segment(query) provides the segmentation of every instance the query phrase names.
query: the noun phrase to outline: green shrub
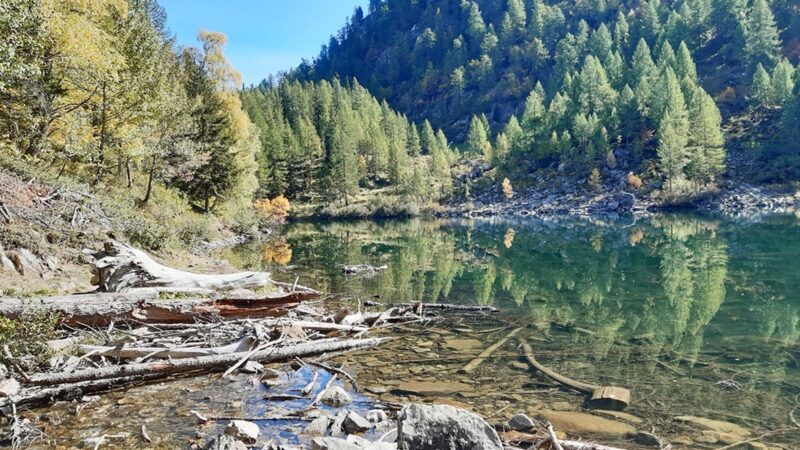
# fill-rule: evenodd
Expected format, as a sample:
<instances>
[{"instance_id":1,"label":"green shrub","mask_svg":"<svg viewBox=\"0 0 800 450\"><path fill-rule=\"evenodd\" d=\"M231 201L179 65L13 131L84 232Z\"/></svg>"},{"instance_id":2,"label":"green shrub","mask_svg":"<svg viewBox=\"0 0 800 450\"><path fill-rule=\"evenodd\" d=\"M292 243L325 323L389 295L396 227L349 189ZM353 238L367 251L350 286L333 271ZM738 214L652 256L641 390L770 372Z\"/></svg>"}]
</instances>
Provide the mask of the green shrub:
<instances>
[{"instance_id":1,"label":"green shrub","mask_svg":"<svg viewBox=\"0 0 800 450\"><path fill-rule=\"evenodd\" d=\"M0 347L7 345L13 357L24 357L31 360L33 366L44 363L51 356L52 352L46 341L56 339L56 327L59 321L59 315L54 313L48 313L41 311L26 311L19 320L4 317L0 317Z\"/></svg>"},{"instance_id":2,"label":"green shrub","mask_svg":"<svg viewBox=\"0 0 800 450\"><path fill-rule=\"evenodd\" d=\"M202 242L212 241L214 233L208 218L196 215L176 218L175 230L176 238L182 243L189 247L193 247Z\"/></svg>"},{"instance_id":3,"label":"green shrub","mask_svg":"<svg viewBox=\"0 0 800 450\"><path fill-rule=\"evenodd\" d=\"M166 222L159 223L149 217L140 214L139 218L130 216L123 221L123 232L132 244L138 245L147 250L157 251L164 248L168 240L170 233Z\"/></svg>"}]
</instances>

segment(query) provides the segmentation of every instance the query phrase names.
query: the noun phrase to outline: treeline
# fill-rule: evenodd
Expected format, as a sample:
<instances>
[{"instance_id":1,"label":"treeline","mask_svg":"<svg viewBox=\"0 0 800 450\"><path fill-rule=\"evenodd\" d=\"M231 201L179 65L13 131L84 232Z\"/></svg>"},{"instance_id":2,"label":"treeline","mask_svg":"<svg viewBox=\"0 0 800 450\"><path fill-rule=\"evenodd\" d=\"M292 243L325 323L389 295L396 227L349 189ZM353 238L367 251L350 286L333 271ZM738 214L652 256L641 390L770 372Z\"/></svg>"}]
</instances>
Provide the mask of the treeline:
<instances>
[{"instance_id":1,"label":"treeline","mask_svg":"<svg viewBox=\"0 0 800 450\"><path fill-rule=\"evenodd\" d=\"M355 77L371 91L414 119L428 118L436 125L465 134L467 119L474 114L486 113L490 122L506 122L512 113L521 111L524 99L539 81L549 95L555 94L567 72L574 71L591 49L589 39L594 32L609 35L623 60L629 60L640 40L644 39L651 48L658 49L667 40L676 50L682 40L703 61L700 71L714 94L726 86L735 84L744 66L748 79L759 62L771 65L784 53L797 59L800 42L800 14L789 0L680 0L676 1L646 0L547 1L537 0L372 0L366 15L358 8L345 27L324 46L318 58L299 67L293 75L301 79L328 79L334 76ZM597 57L604 61L607 55L594 51Z\"/></svg>"},{"instance_id":2,"label":"treeline","mask_svg":"<svg viewBox=\"0 0 800 450\"><path fill-rule=\"evenodd\" d=\"M666 178L670 191L675 191L689 180L695 185L710 183L725 168L725 154L720 113L713 99L698 83L696 66L686 44L682 42L676 52L666 40L654 59L645 40L640 40L630 60L623 59L621 47L615 43L610 33L602 26L588 38L589 53L578 71L565 73L559 89L549 100L542 85L538 83L527 99L521 120L514 115L498 134L494 144L490 143L488 121L474 116L471 122L467 140L467 148L510 172L529 171L536 167L565 166L587 173L589 169L600 167L635 167L645 160L656 159L661 172Z\"/></svg>"},{"instance_id":3,"label":"treeline","mask_svg":"<svg viewBox=\"0 0 800 450\"><path fill-rule=\"evenodd\" d=\"M324 46L318 58L302 64L289 76L301 80L318 80L336 76L357 78L372 92L416 120L428 118L472 150L519 172L576 160L582 171L603 165L645 169L650 158L658 158L658 167L672 189L690 184L695 188L711 181L725 168L719 105L724 103L726 114L746 114L747 100L764 95L786 101L788 81L798 77L792 62L800 57L800 15L793 3L782 0L607 0L585 1L504 0L372 0L366 13L358 8L345 27ZM770 81L769 93L750 83L753 77L778 71L777 81Z\"/></svg>"},{"instance_id":4,"label":"treeline","mask_svg":"<svg viewBox=\"0 0 800 450\"><path fill-rule=\"evenodd\" d=\"M338 201L346 205L358 197L361 188L382 189L417 203L435 201L450 193L452 186L450 168L453 155L443 131L436 132L427 120L419 127L404 116L392 110L386 102L380 102L355 81L342 84L339 80L303 83L284 80L263 83L242 93L244 106L260 130L261 149L259 153L261 196L285 195L291 200L301 200L305 202Z\"/></svg>"},{"instance_id":5,"label":"treeline","mask_svg":"<svg viewBox=\"0 0 800 450\"><path fill-rule=\"evenodd\" d=\"M178 48L167 30L165 13L155 0L7 0L0 3L0 97L0 152L48 163L60 176L69 176L94 185L122 185L131 188L130 196L145 204L151 202L154 183L180 192L196 209L208 212L228 205L232 211L249 204L257 187L255 154L258 147L258 132L242 109L239 95L240 77L224 58L225 35L200 31L200 48Z\"/></svg>"}]
</instances>

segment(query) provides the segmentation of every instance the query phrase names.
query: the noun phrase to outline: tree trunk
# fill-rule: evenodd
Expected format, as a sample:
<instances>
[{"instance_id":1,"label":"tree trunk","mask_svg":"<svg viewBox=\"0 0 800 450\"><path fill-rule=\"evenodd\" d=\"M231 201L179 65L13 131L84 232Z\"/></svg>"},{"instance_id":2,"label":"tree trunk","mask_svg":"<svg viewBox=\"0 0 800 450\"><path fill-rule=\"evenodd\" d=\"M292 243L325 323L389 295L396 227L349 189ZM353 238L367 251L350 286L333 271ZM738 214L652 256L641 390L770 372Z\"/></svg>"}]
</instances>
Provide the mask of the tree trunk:
<instances>
[{"instance_id":1,"label":"tree trunk","mask_svg":"<svg viewBox=\"0 0 800 450\"><path fill-rule=\"evenodd\" d=\"M31 299L20 299L10 298L0 299L0 316L16 319L22 319L27 311L40 311L60 314L62 323L70 325L83 325L100 326L113 322L136 321L146 323L193 323L202 319L231 318L254 318L282 316L301 302L318 296L317 292L300 290L289 293L279 293L259 298L176 299L170 300L158 300L159 291L152 289L121 293L107 293Z\"/></svg>"},{"instance_id":2,"label":"tree trunk","mask_svg":"<svg viewBox=\"0 0 800 450\"><path fill-rule=\"evenodd\" d=\"M230 274L196 274L167 267L158 263L142 251L116 241L107 241L104 245L104 250L93 255L97 285L105 292L119 292L127 289L144 287L165 288L181 290L190 289L225 290L259 288L269 286L273 284L268 273L260 272L246 272Z\"/></svg>"},{"instance_id":3,"label":"tree trunk","mask_svg":"<svg viewBox=\"0 0 800 450\"><path fill-rule=\"evenodd\" d=\"M157 163L158 157L154 154L151 164L148 175L148 179L146 191L145 195L142 201L143 206L149 202L152 192L153 180L154 182L155 168Z\"/></svg>"},{"instance_id":4,"label":"tree trunk","mask_svg":"<svg viewBox=\"0 0 800 450\"><path fill-rule=\"evenodd\" d=\"M29 384L42 386L133 376L154 376L158 374L164 377L180 373L200 370L204 371L225 369L241 360L251 352L239 352L227 354L207 356L169 361L159 361L79 370L69 373L42 374L32 375ZM310 342L292 346L273 348L253 353L249 355L248 360L266 363L282 361L297 357L304 357L332 352L337 352L367 348L377 345L386 340L385 338L372 338L368 339L354 339L341 341L319 342Z\"/></svg>"}]
</instances>

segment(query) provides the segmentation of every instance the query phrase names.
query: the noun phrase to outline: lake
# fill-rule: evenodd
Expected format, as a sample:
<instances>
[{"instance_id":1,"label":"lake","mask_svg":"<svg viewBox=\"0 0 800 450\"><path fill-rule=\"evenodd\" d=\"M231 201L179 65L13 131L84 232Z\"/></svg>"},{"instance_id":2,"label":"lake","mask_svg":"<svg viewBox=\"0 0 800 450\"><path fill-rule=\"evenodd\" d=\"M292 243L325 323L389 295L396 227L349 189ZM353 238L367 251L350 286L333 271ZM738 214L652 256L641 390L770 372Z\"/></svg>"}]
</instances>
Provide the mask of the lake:
<instances>
[{"instance_id":1,"label":"lake","mask_svg":"<svg viewBox=\"0 0 800 450\"><path fill-rule=\"evenodd\" d=\"M520 411L581 410L581 397L557 388L538 375L515 369L511 363L518 360L515 342L505 346L472 375L459 375L457 370L484 348L504 335L500 327L522 326L541 363L570 377L597 384L624 386L633 392L633 401L627 411L645 420L646 427L670 438L690 436L694 431L672 420L674 416L689 415L735 422L757 435L781 428L796 428L790 417L800 394L800 273L800 219L790 216L739 222L720 218L676 215L659 215L645 220L610 223L577 220L557 221L488 219L476 220L301 223L288 225L282 237L265 245L257 244L225 254L240 265L270 270L285 281L294 281L358 300L396 303L417 301L498 306L502 312L484 321L460 318L457 323L431 324L431 333L409 330L406 337L351 359L363 380L391 390L406 381L464 382L472 385L470 393L450 391L434 393L434 399L459 402L496 420ZM388 265L388 270L370 279L342 275L342 264ZM800 444L799 433L764 438L764 442ZM405 400L388 393L380 396L385 400Z\"/></svg>"},{"instance_id":2,"label":"lake","mask_svg":"<svg viewBox=\"0 0 800 450\"><path fill-rule=\"evenodd\" d=\"M444 403L476 411L492 423L503 422L519 412L552 420L559 432L629 449L649 449L625 437L631 429L650 431L673 443L675 448L721 448L733 442L754 439L770 445L737 448L800 449L800 362L800 275L800 220L793 216L736 221L710 217L660 215L644 220L607 223L594 221L478 220L294 223L269 243L255 243L216 254L238 266L269 270L281 281L301 283L333 294L324 299L331 308L368 309L369 303L425 302L496 306L499 314L444 313L429 321L370 332L370 336L390 336L395 339L371 349L338 356L328 364L341 364L354 374L363 391L354 396L354 409L364 412L377 400L385 403L426 402ZM245 373L225 380L213 375L140 386L75 403L62 403L45 410L47 436L69 447L91 437L128 433L108 443L108 448L140 447L139 428L145 424L160 448L186 448L190 442L201 445L223 430L226 420L198 426L192 408L209 416L247 418L260 424L263 438L308 443L301 433L307 422L280 419L306 403L291 399L312 377L307 367L296 371L277 365L285 374L285 384L268 388ZM633 398L624 414L586 409L582 395L562 388L525 365L519 354L517 337L529 342L538 361L565 376L589 383L626 387ZM682 416L716 420L748 430L748 437L702 430L708 427L675 419ZM518 327L520 332L470 374L461 369L484 349ZM388 269L371 278L344 276L342 264L388 265ZM321 373L319 387L331 374Z\"/></svg>"}]
</instances>

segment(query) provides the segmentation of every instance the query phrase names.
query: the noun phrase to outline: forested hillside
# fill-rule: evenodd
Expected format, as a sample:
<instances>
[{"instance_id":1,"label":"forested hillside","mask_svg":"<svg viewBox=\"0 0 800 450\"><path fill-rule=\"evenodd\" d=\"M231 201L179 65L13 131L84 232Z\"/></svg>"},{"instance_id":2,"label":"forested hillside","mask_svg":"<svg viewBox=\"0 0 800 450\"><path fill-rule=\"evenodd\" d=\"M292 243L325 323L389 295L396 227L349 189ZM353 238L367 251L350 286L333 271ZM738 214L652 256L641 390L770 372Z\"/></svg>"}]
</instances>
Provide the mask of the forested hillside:
<instances>
[{"instance_id":1,"label":"forested hillside","mask_svg":"<svg viewBox=\"0 0 800 450\"><path fill-rule=\"evenodd\" d=\"M3 167L13 167L28 179L53 178L52 182L74 182L91 186L91 190L119 200L117 214L131 214L124 221L128 235L146 246L163 246L167 238L181 233L184 225L188 234L205 235L202 213L216 212L230 224L253 222L252 202L257 186L255 155L258 149L258 130L242 109L240 95L241 79L222 53L227 40L223 34L200 31L198 48L179 48L167 29L164 9L154 0L11 0L0 2L0 157Z\"/></svg>"},{"instance_id":2,"label":"forested hillside","mask_svg":"<svg viewBox=\"0 0 800 450\"><path fill-rule=\"evenodd\" d=\"M782 161L781 177L796 178L796 149L782 144L791 141L797 127L793 126L797 59L800 55L800 6L785 0L637 0L553 1L534 0L373 0L367 13L359 9L314 61L303 64L288 76L307 81L353 76L372 92L415 121L429 120L468 150L516 173L565 164L587 174L594 168L619 167L665 179L671 188L692 189L709 184L725 169L725 143L721 127L732 117L745 116L743 120L778 132L770 142L748 142L749 146L767 151L764 165ZM762 138L758 131L748 128L748 140Z\"/></svg>"},{"instance_id":3,"label":"forested hillside","mask_svg":"<svg viewBox=\"0 0 800 450\"><path fill-rule=\"evenodd\" d=\"M247 90L241 95L247 111L261 131L262 148L259 154L261 187L264 196L286 195L290 200L300 200L306 203L336 200L348 205L359 193L359 187L383 190L384 197L395 196L394 212L408 211L408 205L420 205L440 199L452 192L451 165L454 157L443 131L435 132L427 120L419 127L391 109L385 101L381 103L356 82L343 84L336 78L332 82L306 83L283 81L276 84L263 83L258 87Z\"/></svg>"}]
</instances>

